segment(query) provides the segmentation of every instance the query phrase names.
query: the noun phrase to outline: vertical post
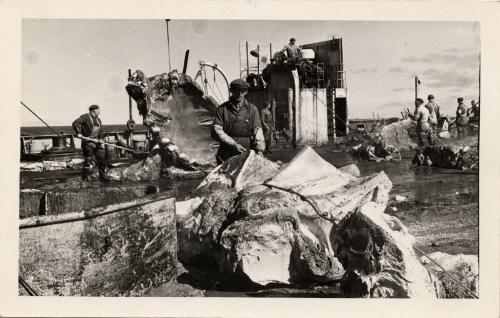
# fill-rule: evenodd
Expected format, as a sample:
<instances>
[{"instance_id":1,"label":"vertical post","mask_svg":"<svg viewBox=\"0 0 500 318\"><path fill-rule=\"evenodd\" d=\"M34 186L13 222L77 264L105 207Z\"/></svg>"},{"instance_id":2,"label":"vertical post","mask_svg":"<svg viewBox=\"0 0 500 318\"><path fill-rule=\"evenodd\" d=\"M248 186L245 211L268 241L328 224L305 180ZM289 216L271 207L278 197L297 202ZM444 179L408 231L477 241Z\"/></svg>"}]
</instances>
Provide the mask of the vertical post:
<instances>
[{"instance_id":1,"label":"vertical post","mask_svg":"<svg viewBox=\"0 0 500 318\"><path fill-rule=\"evenodd\" d=\"M414 81L415 81L414 85L415 83L415 101L418 97L418 78L416 75Z\"/></svg>"},{"instance_id":2,"label":"vertical post","mask_svg":"<svg viewBox=\"0 0 500 318\"><path fill-rule=\"evenodd\" d=\"M277 140L277 138L275 138L276 134L276 101L273 97L271 106L272 118L272 133L274 138L270 138L273 139L274 139L276 146L278 145Z\"/></svg>"},{"instance_id":3,"label":"vertical post","mask_svg":"<svg viewBox=\"0 0 500 318\"><path fill-rule=\"evenodd\" d=\"M248 41L246 41L246 54L247 70L247 77L249 74L249 56Z\"/></svg>"},{"instance_id":4,"label":"vertical post","mask_svg":"<svg viewBox=\"0 0 500 318\"><path fill-rule=\"evenodd\" d=\"M272 53L272 43L269 43L269 54L270 52L269 59L269 63L271 63L271 59L273 58Z\"/></svg>"},{"instance_id":5,"label":"vertical post","mask_svg":"<svg viewBox=\"0 0 500 318\"><path fill-rule=\"evenodd\" d=\"M294 133L293 133L295 129L294 120L294 111L293 107L294 99L294 89L289 87L288 92L288 112L289 134L291 135L292 141L292 147L295 148L295 137Z\"/></svg>"},{"instance_id":6,"label":"vertical post","mask_svg":"<svg viewBox=\"0 0 500 318\"><path fill-rule=\"evenodd\" d=\"M187 69L189 54L189 49L187 49L185 53L184 63L183 68L183 72L181 73L186 74L187 74L186 71L187 73Z\"/></svg>"},{"instance_id":7,"label":"vertical post","mask_svg":"<svg viewBox=\"0 0 500 318\"><path fill-rule=\"evenodd\" d=\"M129 94L129 120L132 120L132 99ZM132 80L131 79L132 73L131 74L131 69L128 69L128 81Z\"/></svg>"},{"instance_id":8,"label":"vertical post","mask_svg":"<svg viewBox=\"0 0 500 318\"><path fill-rule=\"evenodd\" d=\"M257 45L257 51L258 55L257 60L257 76L260 72L260 47L261 46Z\"/></svg>"},{"instance_id":9,"label":"vertical post","mask_svg":"<svg viewBox=\"0 0 500 318\"><path fill-rule=\"evenodd\" d=\"M167 44L168 48L169 68L169 73L171 70L171 62L170 49L169 32L169 23L170 19L165 19L166 23L167 33Z\"/></svg>"}]
</instances>

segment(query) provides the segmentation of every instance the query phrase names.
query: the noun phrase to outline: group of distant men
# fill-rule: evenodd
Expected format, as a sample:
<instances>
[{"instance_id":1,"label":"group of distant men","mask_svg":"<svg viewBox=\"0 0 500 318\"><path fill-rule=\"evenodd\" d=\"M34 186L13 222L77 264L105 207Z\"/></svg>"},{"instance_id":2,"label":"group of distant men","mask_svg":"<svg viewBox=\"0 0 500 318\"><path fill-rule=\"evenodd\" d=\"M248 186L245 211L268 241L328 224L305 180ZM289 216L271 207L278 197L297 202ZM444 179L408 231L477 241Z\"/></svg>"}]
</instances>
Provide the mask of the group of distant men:
<instances>
[{"instance_id":1,"label":"group of distant men","mask_svg":"<svg viewBox=\"0 0 500 318\"><path fill-rule=\"evenodd\" d=\"M413 115L408 116L417 122L416 130L419 146L434 145L434 142L437 138L437 127L443 125L447 119L441 116L439 105L435 101L434 97L431 93L428 97L428 103L424 105L424 101L420 98L417 98L415 102L415 110ZM478 104L473 99L471 102L472 106L469 110L464 103L464 98L460 97L457 100L456 118L454 124L456 125L457 133L458 138L462 138L467 136L469 128L469 121L479 121L479 109ZM448 123L450 125L454 123Z\"/></svg>"}]
</instances>

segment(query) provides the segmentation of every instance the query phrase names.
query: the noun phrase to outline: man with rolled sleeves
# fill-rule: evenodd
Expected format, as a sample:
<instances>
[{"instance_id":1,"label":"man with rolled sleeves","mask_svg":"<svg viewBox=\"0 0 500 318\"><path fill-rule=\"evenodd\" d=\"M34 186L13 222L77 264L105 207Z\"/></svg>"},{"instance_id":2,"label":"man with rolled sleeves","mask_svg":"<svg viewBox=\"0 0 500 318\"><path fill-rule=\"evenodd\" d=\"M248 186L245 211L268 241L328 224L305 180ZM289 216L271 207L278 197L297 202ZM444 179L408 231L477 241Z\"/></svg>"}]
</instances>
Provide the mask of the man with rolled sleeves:
<instances>
[{"instance_id":1,"label":"man with rolled sleeves","mask_svg":"<svg viewBox=\"0 0 500 318\"><path fill-rule=\"evenodd\" d=\"M265 148L265 144L260 119L259 112L256 106L248 102L245 97L248 93L249 85L245 80L237 79L230 83L230 89L231 95L228 101L219 106L216 113L212 129L214 139L220 142L220 146L216 155L217 163L219 164L247 150L255 150L259 155L263 155Z\"/></svg>"},{"instance_id":2,"label":"man with rolled sleeves","mask_svg":"<svg viewBox=\"0 0 500 318\"><path fill-rule=\"evenodd\" d=\"M93 166L97 165L99 172L99 179L102 181L107 181L105 174L105 147L99 142L82 139L81 146L84 158L82 177L83 180L88 181L92 173ZM78 138L86 137L97 140L102 138L101 131L102 123L100 118L98 117L100 113L100 109L98 105L91 105L89 108L89 113L82 115L71 124L76 133Z\"/></svg>"}]
</instances>

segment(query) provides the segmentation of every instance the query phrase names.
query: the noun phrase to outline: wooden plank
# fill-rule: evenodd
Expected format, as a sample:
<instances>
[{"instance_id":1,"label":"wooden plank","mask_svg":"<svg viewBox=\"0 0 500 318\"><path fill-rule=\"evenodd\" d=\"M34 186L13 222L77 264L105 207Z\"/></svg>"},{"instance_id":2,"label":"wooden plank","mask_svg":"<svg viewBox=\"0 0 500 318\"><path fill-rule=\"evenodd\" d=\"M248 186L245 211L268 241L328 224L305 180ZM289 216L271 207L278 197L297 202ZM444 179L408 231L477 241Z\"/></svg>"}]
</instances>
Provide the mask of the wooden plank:
<instances>
[{"instance_id":1,"label":"wooden plank","mask_svg":"<svg viewBox=\"0 0 500 318\"><path fill-rule=\"evenodd\" d=\"M20 230L19 275L40 295L122 296L142 295L151 288L159 286L176 276L177 246L175 219L175 198L164 198L160 200L143 200L137 204L126 203L82 212L78 215L74 213L44 217L53 222L55 217L68 222L68 215L79 216L75 221L64 223L37 223L46 225Z\"/></svg>"}]
</instances>

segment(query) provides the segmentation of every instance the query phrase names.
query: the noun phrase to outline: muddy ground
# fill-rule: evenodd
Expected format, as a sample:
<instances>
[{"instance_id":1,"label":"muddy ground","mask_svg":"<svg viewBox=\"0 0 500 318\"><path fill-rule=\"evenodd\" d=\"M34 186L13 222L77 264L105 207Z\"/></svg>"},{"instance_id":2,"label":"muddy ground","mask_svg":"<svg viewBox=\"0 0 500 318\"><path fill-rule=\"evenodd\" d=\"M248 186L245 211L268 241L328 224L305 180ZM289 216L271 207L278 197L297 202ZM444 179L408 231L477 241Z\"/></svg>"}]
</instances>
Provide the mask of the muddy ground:
<instances>
[{"instance_id":1,"label":"muddy ground","mask_svg":"<svg viewBox=\"0 0 500 318\"><path fill-rule=\"evenodd\" d=\"M398 216L416 238L416 246L427 253L438 251L454 254L478 254L479 242L479 181L478 170L463 171L430 167L418 167L411 164L414 151L402 151L402 160L398 162L356 162L348 152L346 146L329 144L314 148L323 158L338 167L355 162L364 176L384 170L394 184L386 213ZM315 297L333 297L338 296L335 285L323 290L305 289L301 291L283 288L273 289L265 291L249 290L242 291L219 284L216 278L205 277L203 272L189 271L180 265L178 282L171 282L151 291L150 296L274 296L306 296L313 291ZM20 188L44 188L79 176L79 171L63 171L65 172L21 173ZM180 180L175 181L164 179L156 183L161 191L170 191L179 200L184 200L202 179ZM289 162L300 149L277 148L267 157L274 161ZM402 202L396 202L395 195L403 196L407 199ZM96 183L91 186L98 187L103 185Z\"/></svg>"}]
</instances>

